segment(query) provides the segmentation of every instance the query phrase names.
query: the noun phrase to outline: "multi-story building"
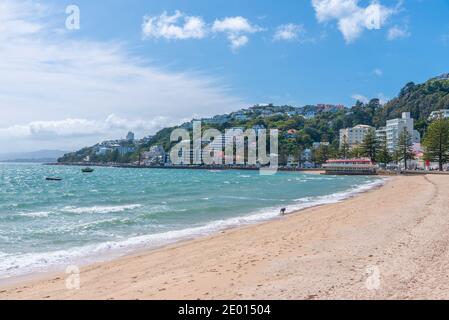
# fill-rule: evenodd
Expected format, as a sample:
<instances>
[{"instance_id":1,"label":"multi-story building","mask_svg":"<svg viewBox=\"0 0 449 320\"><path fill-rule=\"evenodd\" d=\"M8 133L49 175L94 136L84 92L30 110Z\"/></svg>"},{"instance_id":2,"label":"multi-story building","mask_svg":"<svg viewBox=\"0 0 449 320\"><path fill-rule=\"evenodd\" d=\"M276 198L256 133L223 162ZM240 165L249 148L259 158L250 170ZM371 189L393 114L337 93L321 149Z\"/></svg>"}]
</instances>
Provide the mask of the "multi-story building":
<instances>
[{"instance_id":1,"label":"multi-story building","mask_svg":"<svg viewBox=\"0 0 449 320\"><path fill-rule=\"evenodd\" d=\"M420 143L420 133L414 129L414 120L411 116L409 111L402 113L402 118L393 119L388 121L385 130L387 143L387 147L390 152L394 152L396 150L400 135L401 135L405 128L412 138L412 143Z\"/></svg>"},{"instance_id":2,"label":"multi-story building","mask_svg":"<svg viewBox=\"0 0 449 320\"><path fill-rule=\"evenodd\" d=\"M442 110L434 111L432 112L429 118L429 121L432 121L438 119L445 119L449 118L449 109L440 109Z\"/></svg>"},{"instance_id":3,"label":"multi-story building","mask_svg":"<svg viewBox=\"0 0 449 320\"><path fill-rule=\"evenodd\" d=\"M132 153L136 151L136 148L133 146L118 146L117 149L120 155L123 156L127 154L128 154Z\"/></svg>"},{"instance_id":4,"label":"multi-story building","mask_svg":"<svg viewBox=\"0 0 449 320\"><path fill-rule=\"evenodd\" d=\"M376 136L378 140L378 141L382 142L387 140L387 138L386 127L380 127L380 128L376 130Z\"/></svg>"},{"instance_id":5,"label":"multi-story building","mask_svg":"<svg viewBox=\"0 0 449 320\"><path fill-rule=\"evenodd\" d=\"M374 129L373 127L366 125L358 125L352 128L341 129L340 132L340 146L347 145L351 148L360 145L363 141L366 135L369 131Z\"/></svg>"},{"instance_id":6,"label":"multi-story building","mask_svg":"<svg viewBox=\"0 0 449 320\"><path fill-rule=\"evenodd\" d=\"M126 140L130 142L133 142L135 140L135 136L133 132L128 132L127 137L126 135Z\"/></svg>"}]
</instances>

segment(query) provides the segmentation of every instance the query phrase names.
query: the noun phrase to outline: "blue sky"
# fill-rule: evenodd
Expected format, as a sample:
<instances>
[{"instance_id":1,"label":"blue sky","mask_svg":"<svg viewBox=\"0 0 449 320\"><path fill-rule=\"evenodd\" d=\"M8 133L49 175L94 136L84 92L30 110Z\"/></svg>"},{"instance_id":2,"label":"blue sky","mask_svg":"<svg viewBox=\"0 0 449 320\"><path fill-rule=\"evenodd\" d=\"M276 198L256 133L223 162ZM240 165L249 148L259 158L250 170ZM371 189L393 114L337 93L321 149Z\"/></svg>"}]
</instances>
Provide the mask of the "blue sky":
<instances>
[{"instance_id":1,"label":"blue sky","mask_svg":"<svg viewBox=\"0 0 449 320\"><path fill-rule=\"evenodd\" d=\"M353 43L346 44L334 20L324 24L318 23L311 1L285 1L281 3L274 1L198 1L120 1L93 1L77 1L83 9L83 26L80 37L97 37L103 40L122 39L129 41L136 53L174 70L194 69L222 77L235 93L246 98L250 102L269 102L302 104L322 102L352 104L351 96L355 94L373 97L381 93L387 97L393 97L407 81L423 81L448 69L449 46L443 39L449 32L449 2L442 0L412 0L404 1L398 13L394 14L380 30L366 31ZM182 40L148 39L142 42L141 25L143 15L157 16L165 10L170 16L177 10L191 16L201 16L208 23L224 17L241 16L267 30L250 36L250 42L236 53L231 52L223 36L198 40ZM290 23L303 25L306 31L305 41L272 41L273 34L278 26ZM395 26L406 28L409 35L391 41L387 39L388 30ZM382 5L394 7L399 1L380 1ZM360 7L366 7L370 1L359 1ZM121 24L111 23L111 19L119 19ZM376 75L375 70L381 70L382 76Z\"/></svg>"},{"instance_id":2,"label":"blue sky","mask_svg":"<svg viewBox=\"0 0 449 320\"><path fill-rule=\"evenodd\" d=\"M444 0L381 0L377 1L335 0L270 1L214 0L164 1L122 0L20 1L4 0L6 4L0 5L0 66L0 84L5 90L0 95L0 107L5 115L0 121L0 142L16 141L9 149L79 147L133 129L140 135L152 133L161 127L197 116L204 116L227 112L256 103L268 103L301 105L319 103L341 103L350 106L358 99L377 97L386 100L395 96L403 85L410 81L421 82L449 70L449 2ZM80 8L80 30L65 30L66 7L73 4Z\"/></svg>"}]
</instances>

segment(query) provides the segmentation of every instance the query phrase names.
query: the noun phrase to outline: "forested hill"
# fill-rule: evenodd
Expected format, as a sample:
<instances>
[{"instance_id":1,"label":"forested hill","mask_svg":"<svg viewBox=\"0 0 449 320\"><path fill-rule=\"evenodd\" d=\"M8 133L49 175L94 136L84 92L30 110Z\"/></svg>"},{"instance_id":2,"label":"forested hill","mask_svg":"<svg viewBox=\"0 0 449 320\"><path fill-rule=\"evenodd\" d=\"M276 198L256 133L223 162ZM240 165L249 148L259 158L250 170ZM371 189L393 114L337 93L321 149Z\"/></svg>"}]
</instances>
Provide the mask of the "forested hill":
<instances>
[{"instance_id":1,"label":"forested hill","mask_svg":"<svg viewBox=\"0 0 449 320\"><path fill-rule=\"evenodd\" d=\"M251 128L255 126L262 126L268 129L276 128L280 130L280 153L284 158L289 154L296 154L305 148L310 148L314 142L329 142L334 152L338 151L339 133L340 129L362 124L378 127L384 126L387 120L400 117L402 112L409 111L416 120L415 127L424 135L428 125L428 117L432 111L449 108L449 74L445 74L420 84L408 83L400 92L398 96L382 106L379 99L373 99L367 103L358 102L350 108L345 108L340 105L323 105L299 107L288 106L258 105L247 109L243 109L226 115L221 115L206 119L202 119L203 129L212 127L222 131L229 128L236 127ZM77 152L68 154L61 158L59 162L73 162L80 161L88 155L92 161L105 162L109 161L124 162L135 161L141 152L148 150L151 146L160 145L167 151L174 145L170 140L171 131L177 127L161 129L150 141L136 146L136 152L122 157L115 156L111 161L111 155L97 156L98 145L83 149ZM184 128L191 129L191 122L179 126Z\"/></svg>"},{"instance_id":2,"label":"forested hill","mask_svg":"<svg viewBox=\"0 0 449 320\"><path fill-rule=\"evenodd\" d=\"M307 106L300 108L267 106L242 110L236 113L244 112L249 115L249 119L242 121L235 120L231 113L230 121L218 126L218 130L234 126L241 126L249 128L253 125L263 125L267 128L277 128L283 131L291 129L298 130L299 144L303 147L308 147L313 142L324 142L337 143L340 129L362 124L378 127L385 126L387 120L401 117L401 113L407 111L412 113L412 117L416 120L416 129L424 134L428 124L428 117L432 111L449 108L449 73L428 80L421 84L408 83L402 88L397 97L382 106L379 99L373 99L367 103L358 102L353 106L344 110L333 110L329 112L317 111L316 106ZM159 143L168 147L168 137L173 128L160 131L152 143ZM298 119L292 111L297 110L299 118L310 113L316 112L314 117ZM273 116L261 116L260 109L275 112Z\"/></svg>"},{"instance_id":3,"label":"forested hill","mask_svg":"<svg viewBox=\"0 0 449 320\"><path fill-rule=\"evenodd\" d=\"M440 76L429 80L422 84L415 84L412 82L408 83L400 92L398 96L387 103L381 110L381 119L384 120L398 117L403 111L411 111L412 117L418 120L423 120L427 119L432 111L449 108L449 74L444 74Z\"/></svg>"}]
</instances>

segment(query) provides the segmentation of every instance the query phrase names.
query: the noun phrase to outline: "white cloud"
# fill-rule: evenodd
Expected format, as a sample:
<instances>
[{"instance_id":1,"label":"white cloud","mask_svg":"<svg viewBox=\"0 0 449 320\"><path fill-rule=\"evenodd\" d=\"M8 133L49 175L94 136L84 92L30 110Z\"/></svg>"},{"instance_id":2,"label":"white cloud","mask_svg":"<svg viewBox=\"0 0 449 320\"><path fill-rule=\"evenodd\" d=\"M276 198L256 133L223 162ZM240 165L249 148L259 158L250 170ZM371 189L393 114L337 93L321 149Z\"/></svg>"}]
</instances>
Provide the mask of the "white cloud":
<instances>
[{"instance_id":1,"label":"white cloud","mask_svg":"<svg viewBox=\"0 0 449 320\"><path fill-rule=\"evenodd\" d=\"M323 23L334 20L338 21L338 27L345 39L347 43L351 43L357 39L365 29L370 30L378 30L382 28L390 16L395 13L397 9L388 7L381 5L379 1L373 0L366 8L360 7L357 0L312 0L312 4L315 10L317 19L320 23Z\"/></svg>"},{"instance_id":2,"label":"white cloud","mask_svg":"<svg viewBox=\"0 0 449 320\"><path fill-rule=\"evenodd\" d=\"M15 125L4 128L0 128L0 136L4 138L13 139L49 140L62 137L77 137L102 136L113 137L118 133L125 133L131 130L139 133L143 135L148 132L153 132L162 128L165 126L174 124L173 120L163 117L156 117L149 121L141 120L131 120L119 117L114 114L110 114L105 120L95 120L68 118L63 120L51 121L34 121L24 125Z\"/></svg>"},{"instance_id":3,"label":"white cloud","mask_svg":"<svg viewBox=\"0 0 449 320\"><path fill-rule=\"evenodd\" d=\"M52 24L64 28L64 19L56 19L44 9L39 8L27 1L9 0L2 0L0 14L0 111L0 144L4 150L19 151L44 147L51 148L57 144L74 148L97 142L105 137L101 132L96 136L91 135L79 140L70 138L70 130L64 135L56 135L52 141L37 144L23 135L20 141L8 139L5 129L10 133L12 129L23 132L45 132L42 123L48 128L48 122L58 126L67 124L64 119L82 119L89 121L101 121L111 114L130 121L150 121L163 117L177 122L196 114L205 116L224 113L239 108L245 102L231 94L229 88L214 77L198 72L173 72L153 66L140 57L129 53L124 43L77 40L76 33L67 36L68 31L61 32L48 26ZM147 131L141 134L152 134L157 128L149 126ZM71 126L84 127L76 120ZM112 134L122 134L118 127ZM87 124L86 133L90 130Z\"/></svg>"},{"instance_id":4,"label":"white cloud","mask_svg":"<svg viewBox=\"0 0 449 320\"><path fill-rule=\"evenodd\" d=\"M206 24L201 17L192 16L188 16L177 10L174 15L168 15L167 12L163 12L160 16L145 16L142 28L143 34L145 38L154 38L177 39L203 39L206 35Z\"/></svg>"},{"instance_id":5,"label":"white cloud","mask_svg":"<svg viewBox=\"0 0 449 320\"><path fill-rule=\"evenodd\" d=\"M376 76L381 77L383 74L383 70L378 68L377 68L373 70L373 72Z\"/></svg>"},{"instance_id":6,"label":"white cloud","mask_svg":"<svg viewBox=\"0 0 449 320\"><path fill-rule=\"evenodd\" d=\"M350 97L353 99L357 101L357 100L364 103L368 103L371 99L361 94L354 94ZM384 93L379 93L377 96L380 102L380 104L384 104L388 102L389 100L390 99L383 94Z\"/></svg>"},{"instance_id":7,"label":"white cloud","mask_svg":"<svg viewBox=\"0 0 449 320\"><path fill-rule=\"evenodd\" d=\"M0 38L2 41L17 36L35 34L41 30L43 26L34 19L34 15L30 13L33 12L39 15L43 13L43 7L37 4L28 3L22 3L30 10L20 10L18 5L12 5L10 0L5 0L0 3Z\"/></svg>"},{"instance_id":8,"label":"white cloud","mask_svg":"<svg viewBox=\"0 0 449 320\"><path fill-rule=\"evenodd\" d=\"M208 25L201 16L189 16L177 10L174 15L169 15L165 12L158 16L145 16L142 26L142 32L145 38L161 38L178 40L195 39L202 39L206 37L211 33L225 33L230 44L231 49L235 52L240 48L246 45L249 41L249 35L263 30L263 29L250 23L248 19L240 16L228 17L221 19L216 19L212 25Z\"/></svg>"},{"instance_id":9,"label":"white cloud","mask_svg":"<svg viewBox=\"0 0 449 320\"><path fill-rule=\"evenodd\" d=\"M232 50L235 51L244 46L249 42L249 40L248 36L244 35L241 35L233 34L232 33L228 35L228 40L230 41L231 47Z\"/></svg>"},{"instance_id":10,"label":"white cloud","mask_svg":"<svg viewBox=\"0 0 449 320\"><path fill-rule=\"evenodd\" d=\"M212 27L212 31L218 33L225 33L230 43L232 51L235 51L244 46L249 42L249 38L247 35L262 31L264 30L256 25L252 25L246 18L239 16L235 17L227 17L223 19L219 20L215 20Z\"/></svg>"},{"instance_id":11,"label":"white cloud","mask_svg":"<svg viewBox=\"0 0 449 320\"><path fill-rule=\"evenodd\" d=\"M164 127L171 126L181 123L178 119L172 119L165 117L155 117L150 120L142 120L138 119L132 120L119 117L111 113L105 120L97 120L74 118L68 118L63 120L49 121L33 121L26 124L14 125L0 129L0 140L3 146L8 145L8 142L12 142L14 146L2 149L9 151L22 151L40 149L76 150L83 146L92 145L103 140L123 138L128 131L132 131L136 133L136 137L143 137Z\"/></svg>"},{"instance_id":12,"label":"white cloud","mask_svg":"<svg viewBox=\"0 0 449 320\"><path fill-rule=\"evenodd\" d=\"M215 20L212 29L215 32L244 33L254 33L262 30L259 27L251 25L251 24L246 18L239 16L235 17L228 17L221 20Z\"/></svg>"},{"instance_id":13,"label":"white cloud","mask_svg":"<svg viewBox=\"0 0 449 320\"><path fill-rule=\"evenodd\" d=\"M382 93L379 93L377 97L380 101L380 105L381 103L382 105L387 103L390 99L390 98L386 96Z\"/></svg>"},{"instance_id":14,"label":"white cloud","mask_svg":"<svg viewBox=\"0 0 449 320\"><path fill-rule=\"evenodd\" d=\"M276 41L282 41L280 40L290 41L299 39L300 35L306 34L305 33L305 29L303 25L298 25L290 23L291 24L288 24L282 25L277 28L273 39Z\"/></svg>"},{"instance_id":15,"label":"white cloud","mask_svg":"<svg viewBox=\"0 0 449 320\"><path fill-rule=\"evenodd\" d=\"M387 39L391 41L398 39L406 38L410 37L411 34L410 33L407 26L400 26L396 25L391 28L390 28L388 32Z\"/></svg>"},{"instance_id":16,"label":"white cloud","mask_svg":"<svg viewBox=\"0 0 449 320\"><path fill-rule=\"evenodd\" d=\"M365 96L360 94L354 94L350 97L353 99L364 103L368 103L370 99Z\"/></svg>"}]
</instances>

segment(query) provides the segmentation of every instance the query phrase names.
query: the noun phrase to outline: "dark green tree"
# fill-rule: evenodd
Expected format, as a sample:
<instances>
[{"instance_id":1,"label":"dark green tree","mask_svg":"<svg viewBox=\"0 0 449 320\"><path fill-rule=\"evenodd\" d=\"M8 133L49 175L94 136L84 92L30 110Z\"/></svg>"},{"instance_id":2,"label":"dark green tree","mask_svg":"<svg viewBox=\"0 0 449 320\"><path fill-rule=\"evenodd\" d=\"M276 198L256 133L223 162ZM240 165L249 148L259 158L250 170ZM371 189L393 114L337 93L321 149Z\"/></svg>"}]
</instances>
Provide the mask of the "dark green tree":
<instances>
[{"instance_id":1,"label":"dark green tree","mask_svg":"<svg viewBox=\"0 0 449 320\"><path fill-rule=\"evenodd\" d=\"M347 137L348 136L344 135L342 144L341 144L339 152L340 157L344 159L347 159L349 155L350 151L350 147L347 141Z\"/></svg>"},{"instance_id":2,"label":"dark green tree","mask_svg":"<svg viewBox=\"0 0 449 320\"><path fill-rule=\"evenodd\" d=\"M363 156L370 158L373 162L377 162L377 154L379 150L379 143L374 129L370 129L366 135L365 136L361 145L362 153Z\"/></svg>"},{"instance_id":3,"label":"dark green tree","mask_svg":"<svg viewBox=\"0 0 449 320\"><path fill-rule=\"evenodd\" d=\"M410 133L404 128L402 132L400 133L397 145L395 152L395 158L397 162L404 161L404 166L406 170L408 167L408 161L414 159L414 153L412 147L412 138Z\"/></svg>"},{"instance_id":4,"label":"dark green tree","mask_svg":"<svg viewBox=\"0 0 449 320\"><path fill-rule=\"evenodd\" d=\"M387 164L391 162L393 160L391 155L388 149L387 144L386 138L382 138L384 139L379 139L379 146L378 151L376 157L378 162L383 164Z\"/></svg>"},{"instance_id":5,"label":"dark green tree","mask_svg":"<svg viewBox=\"0 0 449 320\"><path fill-rule=\"evenodd\" d=\"M423 145L425 149L425 159L430 161L434 161L438 162L439 166L439 170L442 171L444 164L449 162L449 119L437 119L430 125L423 141Z\"/></svg>"},{"instance_id":6,"label":"dark green tree","mask_svg":"<svg viewBox=\"0 0 449 320\"><path fill-rule=\"evenodd\" d=\"M325 145L321 145L321 146L313 151L313 161L318 164L324 164L330 157L330 153L329 146Z\"/></svg>"},{"instance_id":7,"label":"dark green tree","mask_svg":"<svg viewBox=\"0 0 449 320\"><path fill-rule=\"evenodd\" d=\"M355 146L357 147L354 147L350 150L349 157L354 158L359 158L363 156L363 149L359 146Z\"/></svg>"}]
</instances>

